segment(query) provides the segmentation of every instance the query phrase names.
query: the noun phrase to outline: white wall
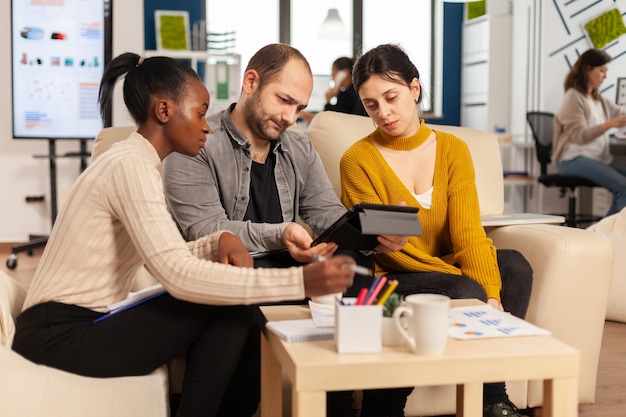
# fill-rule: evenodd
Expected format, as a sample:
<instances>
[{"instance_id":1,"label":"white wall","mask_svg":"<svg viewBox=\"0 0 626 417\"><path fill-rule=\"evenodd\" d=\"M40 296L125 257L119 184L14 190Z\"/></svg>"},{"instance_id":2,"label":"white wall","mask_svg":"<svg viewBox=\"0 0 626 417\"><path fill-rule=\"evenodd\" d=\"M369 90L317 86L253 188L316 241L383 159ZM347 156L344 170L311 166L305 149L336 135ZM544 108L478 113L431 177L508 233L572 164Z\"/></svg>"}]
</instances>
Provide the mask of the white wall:
<instances>
[{"instance_id":1,"label":"white wall","mask_svg":"<svg viewBox=\"0 0 626 417\"><path fill-rule=\"evenodd\" d=\"M50 198L49 167L48 160L32 158L34 154L47 154L48 142L44 140L12 140L11 87L11 59L5 59L0 62L0 106L0 117L0 242L18 242L27 240L30 233L47 234L50 230ZM143 49L144 32L143 23L143 1L113 0L113 56L128 51L140 53ZM77 158L59 158L57 162L57 186L60 201L79 173L80 164ZM11 57L10 20L10 1L1 1L0 6L0 28L4 28L4 36L0 36L0 56ZM117 125L131 123L118 92L115 98L113 113L113 123ZM74 141L57 141L57 154L79 150L79 143ZM45 203L25 203L25 197L30 195L45 195Z\"/></svg>"},{"instance_id":2,"label":"white wall","mask_svg":"<svg viewBox=\"0 0 626 417\"><path fill-rule=\"evenodd\" d=\"M525 115L526 109L558 112L563 96L563 81L571 65L576 61L577 57L592 46L587 40L583 26L585 22L612 8L618 8L622 13L626 13L626 0L603 0L587 4L565 0L550 2L534 0L514 0L513 5L513 52L512 120L514 132L524 132L526 128ZM616 93L615 84L618 77L626 77L626 35L604 48L613 58L607 78L601 88L606 97L614 102Z\"/></svg>"},{"instance_id":3,"label":"white wall","mask_svg":"<svg viewBox=\"0 0 626 417\"><path fill-rule=\"evenodd\" d=\"M603 0L591 3L566 0L557 0L549 2L538 0L514 0L513 5L513 43L511 121L513 134L529 134L525 116L527 110L538 110L556 113L561 105L563 94L563 82L567 73L580 54L592 47L585 35L583 23L610 9L617 7L622 13L626 13L626 0ZM616 82L618 77L626 77L626 35L621 37L603 49L614 58L609 68L608 76L601 88L603 95L614 102L616 95ZM533 208L546 212L559 210L563 211L566 206L566 200L558 197L558 190L542 190L542 187L535 187Z\"/></svg>"}]
</instances>

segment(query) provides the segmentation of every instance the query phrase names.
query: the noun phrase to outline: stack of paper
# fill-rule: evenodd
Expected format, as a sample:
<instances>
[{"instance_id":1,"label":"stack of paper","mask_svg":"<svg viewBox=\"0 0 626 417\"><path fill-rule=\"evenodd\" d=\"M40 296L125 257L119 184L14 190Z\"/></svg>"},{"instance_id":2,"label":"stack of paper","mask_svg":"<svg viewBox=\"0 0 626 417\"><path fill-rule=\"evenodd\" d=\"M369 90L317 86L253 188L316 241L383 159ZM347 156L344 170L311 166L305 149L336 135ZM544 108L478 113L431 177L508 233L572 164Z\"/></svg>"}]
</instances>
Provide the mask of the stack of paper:
<instances>
[{"instance_id":1,"label":"stack of paper","mask_svg":"<svg viewBox=\"0 0 626 417\"><path fill-rule=\"evenodd\" d=\"M311 340L330 339L334 338L334 327L317 327L314 323L312 319L300 319L296 320L289 320L271 321L266 324L267 328L275 333L280 337L288 342L307 341Z\"/></svg>"},{"instance_id":2,"label":"stack of paper","mask_svg":"<svg viewBox=\"0 0 626 417\"><path fill-rule=\"evenodd\" d=\"M449 326L449 336L458 339L473 339L503 337L539 335L550 335L549 331L538 327L509 313L497 310L489 305L450 308Z\"/></svg>"}]
</instances>

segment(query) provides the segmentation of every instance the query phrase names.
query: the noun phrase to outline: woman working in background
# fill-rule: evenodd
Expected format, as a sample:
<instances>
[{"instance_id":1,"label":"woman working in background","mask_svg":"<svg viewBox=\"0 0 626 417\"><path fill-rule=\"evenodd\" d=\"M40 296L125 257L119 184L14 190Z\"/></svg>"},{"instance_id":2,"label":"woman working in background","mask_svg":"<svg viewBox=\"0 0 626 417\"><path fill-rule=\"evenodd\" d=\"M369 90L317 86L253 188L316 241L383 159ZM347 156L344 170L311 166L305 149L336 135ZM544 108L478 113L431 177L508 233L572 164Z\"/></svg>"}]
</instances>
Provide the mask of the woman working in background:
<instances>
[{"instance_id":1,"label":"woman working in background","mask_svg":"<svg viewBox=\"0 0 626 417\"><path fill-rule=\"evenodd\" d=\"M352 70L354 63L354 59L347 57L340 57L335 60L332 65L331 74L333 81L333 87L328 89L325 93L326 103L324 107L324 111L333 111L357 115L368 116L362 103L352 85ZM309 121L315 116L315 113L307 112L303 112L300 116L302 120Z\"/></svg>"},{"instance_id":2,"label":"woman working in background","mask_svg":"<svg viewBox=\"0 0 626 417\"><path fill-rule=\"evenodd\" d=\"M612 128L623 128L626 124L626 110L600 95L599 88L606 78L611 57L604 51L599 49L589 49L580 56L567 75L564 83L565 93L561 107L555 117L555 125L552 154L552 161L556 163L558 172L563 175L571 175L586 178L607 189L613 193L614 199L607 216L618 212L626 206L626 166L615 162L609 150L609 141L608 130Z\"/></svg>"},{"instance_id":3,"label":"woman working in background","mask_svg":"<svg viewBox=\"0 0 626 417\"><path fill-rule=\"evenodd\" d=\"M331 75L334 81L334 87L330 89L326 92L326 104L323 110L368 116L361 101L352 85L352 72L354 64L354 59L347 57L340 57L333 62Z\"/></svg>"},{"instance_id":4,"label":"woman working in background","mask_svg":"<svg viewBox=\"0 0 626 417\"><path fill-rule=\"evenodd\" d=\"M417 69L402 49L395 45L385 44L372 49L357 60L353 72L353 84L368 114L378 127L371 134L352 145L342 157L340 167L343 203L349 208L358 203L398 204L403 202L420 208L418 214L423 230L423 236L411 238L401 251L375 255L377 273L399 281L397 292L403 295L418 293L439 293L455 298L479 298L496 308L523 318L527 310L532 284L532 268L519 252L508 250L496 250L482 227L472 159L466 144L455 136L428 128L420 118L417 106L422 100L422 92ZM413 388L365 391L361 417L403 416L406 398ZM521 417L518 409L509 400L504 383L491 383L484 386L484 417Z\"/></svg>"}]
</instances>

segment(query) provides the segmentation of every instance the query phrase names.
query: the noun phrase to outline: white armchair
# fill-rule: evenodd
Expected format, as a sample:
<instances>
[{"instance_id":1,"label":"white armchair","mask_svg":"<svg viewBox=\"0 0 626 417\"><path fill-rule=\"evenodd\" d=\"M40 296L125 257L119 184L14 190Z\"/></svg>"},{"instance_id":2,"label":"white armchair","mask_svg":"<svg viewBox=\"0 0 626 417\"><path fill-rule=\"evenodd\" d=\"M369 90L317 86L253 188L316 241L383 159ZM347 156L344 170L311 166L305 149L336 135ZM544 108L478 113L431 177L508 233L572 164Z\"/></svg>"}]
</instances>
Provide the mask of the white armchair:
<instances>
[{"instance_id":1,"label":"white armchair","mask_svg":"<svg viewBox=\"0 0 626 417\"><path fill-rule=\"evenodd\" d=\"M593 403L595 399L596 379L609 288L613 264L613 249L610 241L599 234L584 230L553 225L537 225L491 227L488 233L498 249L516 249L528 259L534 270L534 280L527 320L552 332L555 337L579 350L581 354L581 370L578 403ZM501 214L504 206L504 190L500 150L496 136L491 133L463 127L431 125L432 128L452 133L464 140L468 144L474 162L481 214ZM342 155L351 144L373 131L375 127L368 117L332 112L321 112L314 117L308 129L308 134L324 163L327 172L338 194L340 189L339 162ZM409 398L406 410L407 416L453 414L455 409L455 386L417 388ZM541 381L507 381L507 388L512 400L520 408L541 406L543 400Z\"/></svg>"},{"instance_id":2,"label":"white armchair","mask_svg":"<svg viewBox=\"0 0 626 417\"><path fill-rule=\"evenodd\" d=\"M163 366L147 376L111 378L92 378L80 376L49 367L35 364L10 349L15 329L14 319L20 311L25 295L25 290L14 280L5 273L0 270L0 368L2 372L0 383L0 415L7 416L51 417L143 417L167 417L169 413L167 368Z\"/></svg>"}]
</instances>

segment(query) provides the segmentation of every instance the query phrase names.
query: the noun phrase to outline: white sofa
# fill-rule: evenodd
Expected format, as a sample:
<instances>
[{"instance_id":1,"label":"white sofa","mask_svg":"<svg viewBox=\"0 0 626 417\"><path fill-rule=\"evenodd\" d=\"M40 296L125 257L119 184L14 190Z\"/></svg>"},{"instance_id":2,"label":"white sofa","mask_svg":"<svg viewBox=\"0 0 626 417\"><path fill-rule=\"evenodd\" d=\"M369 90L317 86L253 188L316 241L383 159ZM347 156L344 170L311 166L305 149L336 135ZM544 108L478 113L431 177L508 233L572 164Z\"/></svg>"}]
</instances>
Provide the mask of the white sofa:
<instances>
[{"instance_id":1,"label":"white sofa","mask_svg":"<svg viewBox=\"0 0 626 417\"><path fill-rule=\"evenodd\" d=\"M534 280L527 320L551 331L554 336L579 350L581 354L581 368L578 403L593 403L595 399L596 379L609 288L613 265L613 248L609 240L597 233L563 226L538 224L489 228L488 233L498 248L517 249L527 258L534 270ZM504 206L504 191L500 150L496 136L491 133L463 127L431 125L432 128L453 133L468 144L475 166L477 186L482 214L501 214ZM337 192L340 188L339 171L339 160L346 149L357 140L365 136L376 128L370 118L333 112L321 112L312 119L307 132L320 156ZM418 388L410 395L406 410L407 416L429 416L455 413L455 386ZM542 383L537 381L507 381L508 393L519 408L536 407L542 404Z\"/></svg>"},{"instance_id":2,"label":"white sofa","mask_svg":"<svg viewBox=\"0 0 626 417\"><path fill-rule=\"evenodd\" d=\"M626 295L626 208L617 213L606 217L597 223L587 228L587 229L610 239L613 245L615 254L614 258L613 277L611 281L607 306L606 319L618 322L626 323L626 305L625 301Z\"/></svg>"},{"instance_id":3,"label":"white sofa","mask_svg":"<svg viewBox=\"0 0 626 417\"><path fill-rule=\"evenodd\" d=\"M15 329L14 319L20 311L25 295L25 290L14 280L5 273L0 270L0 367L2 376L0 380L0 416L52 417L167 417L169 413L167 368L163 366L147 376L111 378L92 378L80 376L45 366L34 364L10 349Z\"/></svg>"},{"instance_id":4,"label":"white sofa","mask_svg":"<svg viewBox=\"0 0 626 417\"><path fill-rule=\"evenodd\" d=\"M599 234L584 230L551 225L525 225L491 228L488 232L497 247L516 249L528 259L534 269L534 280L527 320L551 331L554 336L581 351L581 370L578 401L582 404L594 403L597 371L610 280L613 266L613 247L608 239ZM477 184L482 214L501 214L504 206L504 190L500 151L496 136L488 132L453 126L431 126L453 133L468 143L475 166ZM312 120L307 132L320 155L326 170L337 192L340 188L339 173L339 160L344 151L353 143L373 130L374 126L370 118L333 112L321 112ZM418 388L409 398L406 416L430 416L454 413L455 407L455 386ZM543 385L537 381L508 381L507 387L512 399L520 408L541 406ZM117 127L103 130L94 144L91 157L96 157L113 143L127 137L134 127ZM170 369L170 385L174 392L178 391L181 370ZM153 279L144 269L138 276L138 288L152 283Z\"/></svg>"}]
</instances>

